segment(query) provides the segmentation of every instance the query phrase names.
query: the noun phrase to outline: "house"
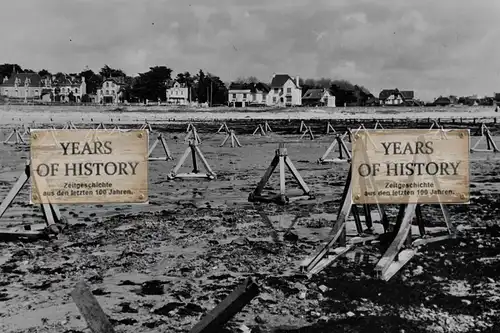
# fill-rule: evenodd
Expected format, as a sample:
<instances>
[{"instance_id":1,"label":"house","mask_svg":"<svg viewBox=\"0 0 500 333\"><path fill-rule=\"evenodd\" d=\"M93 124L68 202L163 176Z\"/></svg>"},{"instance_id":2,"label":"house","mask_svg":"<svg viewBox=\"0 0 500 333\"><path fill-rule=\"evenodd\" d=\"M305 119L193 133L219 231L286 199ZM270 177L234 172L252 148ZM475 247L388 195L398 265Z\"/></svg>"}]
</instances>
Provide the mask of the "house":
<instances>
[{"instance_id":1,"label":"house","mask_svg":"<svg viewBox=\"0 0 500 333\"><path fill-rule=\"evenodd\" d=\"M97 90L97 99L99 103L109 104L107 103L115 104L119 102L122 97L123 93L123 89L125 86L125 82L124 77L111 77L104 80L102 84L102 88Z\"/></svg>"},{"instance_id":2,"label":"house","mask_svg":"<svg viewBox=\"0 0 500 333\"><path fill-rule=\"evenodd\" d=\"M298 76L294 79L287 74L273 74L271 85L269 93L267 97L266 104L269 106L295 106L302 105L302 89L299 84L299 78Z\"/></svg>"},{"instance_id":3,"label":"house","mask_svg":"<svg viewBox=\"0 0 500 333\"><path fill-rule=\"evenodd\" d=\"M335 102L335 98L328 89L308 89L306 93L302 97L302 105L315 106L321 106L334 107L336 106Z\"/></svg>"},{"instance_id":4,"label":"house","mask_svg":"<svg viewBox=\"0 0 500 333\"><path fill-rule=\"evenodd\" d=\"M190 96L189 95L189 88L184 84L182 84L177 81L175 81L173 85L169 88L166 91L166 102L170 104L187 105L189 101Z\"/></svg>"},{"instance_id":5,"label":"house","mask_svg":"<svg viewBox=\"0 0 500 333\"><path fill-rule=\"evenodd\" d=\"M45 82L42 80L41 76L35 73L13 73L9 78L5 77L0 85L0 96L3 96L11 98L28 99L39 99L41 95L42 90L45 86Z\"/></svg>"},{"instance_id":6,"label":"house","mask_svg":"<svg viewBox=\"0 0 500 333\"><path fill-rule=\"evenodd\" d=\"M228 90L228 102L229 106L238 107L243 107L253 105L266 105L267 97L270 90L269 86L263 83L259 82L260 83L231 83Z\"/></svg>"},{"instance_id":7,"label":"house","mask_svg":"<svg viewBox=\"0 0 500 333\"><path fill-rule=\"evenodd\" d=\"M71 75L65 75L64 77L57 79L54 75L51 80L45 79L47 83L47 87L51 87L54 94L55 90L61 102L81 102L84 95L86 95L86 85L85 78L77 76L75 73Z\"/></svg>"},{"instance_id":8,"label":"house","mask_svg":"<svg viewBox=\"0 0 500 333\"><path fill-rule=\"evenodd\" d=\"M446 106L452 104L453 104L450 97L442 96L440 96L435 100L433 104L437 106Z\"/></svg>"},{"instance_id":9,"label":"house","mask_svg":"<svg viewBox=\"0 0 500 333\"><path fill-rule=\"evenodd\" d=\"M405 106L411 106L415 104L414 95L414 91L401 91L397 89L385 89L380 92L379 96L379 100L381 105Z\"/></svg>"}]
</instances>

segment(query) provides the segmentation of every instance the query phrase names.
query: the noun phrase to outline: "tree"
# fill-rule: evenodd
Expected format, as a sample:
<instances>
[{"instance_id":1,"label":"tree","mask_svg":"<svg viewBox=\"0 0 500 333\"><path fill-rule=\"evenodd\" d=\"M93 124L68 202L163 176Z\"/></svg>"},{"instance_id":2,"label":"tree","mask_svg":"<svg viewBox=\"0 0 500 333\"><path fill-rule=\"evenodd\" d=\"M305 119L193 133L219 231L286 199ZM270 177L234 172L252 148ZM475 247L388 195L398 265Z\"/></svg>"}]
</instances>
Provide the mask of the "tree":
<instances>
[{"instance_id":1,"label":"tree","mask_svg":"<svg viewBox=\"0 0 500 333\"><path fill-rule=\"evenodd\" d=\"M146 99L156 101L159 99L163 101L166 99L166 90L171 79L172 69L165 66L156 66L154 67L150 67L149 71L144 73L140 73L136 79L133 87L131 90L134 96L144 100Z\"/></svg>"},{"instance_id":2,"label":"tree","mask_svg":"<svg viewBox=\"0 0 500 333\"><path fill-rule=\"evenodd\" d=\"M102 79L99 75L95 74L92 70L88 69L83 71L78 75L84 78L85 78L86 86L86 90L87 94L96 94L98 89L100 89L102 85Z\"/></svg>"},{"instance_id":3,"label":"tree","mask_svg":"<svg viewBox=\"0 0 500 333\"><path fill-rule=\"evenodd\" d=\"M254 76L250 76L248 77L239 77L233 82L243 84L255 83L259 83L260 81Z\"/></svg>"},{"instance_id":4,"label":"tree","mask_svg":"<svg viewBox=\"0 0 500 333\"><path fill-rule=\"evenodd\" d=\"M4 77L9 77L13 74L11 73L20 73L22 72L22 68L19 65L15 64L10 64L7 63L0 65L0 83L2 82Z\"/></svg>"},{"instance_id":5,"label":"tree","mask_svg":"<svg viewBox=\"0 0 500 333\"><path fill-rule=\"evenodd\" d=\"M51 76L52 74L48 71L49 70L43 69L39 71L38 74L39 75L42 77L47 76Z\"/></svg>"},{"instance_id":6,"label":"tree","mask_svg":"<svg viewBox=\"0 0 500 333\"><path fill-rule=\"evenodd\" d=\"M200 69L200 70L196 77L196 91L197 99L198 103L203 103L207 102L207 101L206 80L204 72Z\"/></svg>"},{"instance_id":7,"label":"tree","mask_svg":"<svg viewBox=\"0 0 500 333\"><path fill-rule=\"evenodd\" d=\"M111 77L123 77L127 75L120 69L114 69L105 64L104 67L102 67L99 73L100 76L104 79Z\"/></svg>"},{"instance_id":8,"label":"tree","mask_svg":"<svg viewBox=\"0 0 500 333\"><path fill-rule=\"evenodd\" d=\"M26 73L30 73L31 74L36 73L36 72L30 69L25 69L21 72Z\"/></svg>"},{"instance_id":9,"label":"tree","mask_svg":"<svg viewBox=\"0 0 500 333\"><path fill-rule=\"evenodd\" d=\"M58 82L64 82L66 79L66 74L62 73L63 72L59 72L55 74L55 80Z\"/></svg>"},{"instance_id":10,"label":"tree","mask_svg":"<svg viewBox=\"0 0 500 333\"><path fill-rule=\"evenodd\" d=\"M209 73L205 76L205 86L208 91L208 96L207 100L211 105L220 105L227 104L228 91L226 86L219 77Z\"/></svg>"}]
</instances>

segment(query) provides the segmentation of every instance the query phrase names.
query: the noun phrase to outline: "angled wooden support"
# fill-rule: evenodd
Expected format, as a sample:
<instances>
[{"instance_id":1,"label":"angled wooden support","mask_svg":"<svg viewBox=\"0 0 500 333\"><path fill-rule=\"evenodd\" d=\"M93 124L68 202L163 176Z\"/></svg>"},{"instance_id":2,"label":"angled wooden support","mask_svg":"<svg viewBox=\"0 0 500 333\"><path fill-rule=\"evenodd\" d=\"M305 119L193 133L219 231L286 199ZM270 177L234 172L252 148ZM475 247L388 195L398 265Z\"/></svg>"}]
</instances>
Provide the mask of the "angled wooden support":
<instances>
[{"instance_id":1,"label":"angled wooden support","mask_svg":"<svg viewBox=\"0 0 500 333\"><path fill-rule=\"evenodd\" d=\"M188 333L208 333L221 332L224 326L233 316L239 312L254 298L259 294L260 288L252 278L248 278L232 292L220 303L200 320Z\"/></svg>"},{"instance_id":2,"label":"angled wooden support","mask_svg":"<svg viewBox=\"0 0 500 333\"><path fill-rule=\"evenodd\" d=\"M436 120L434 118L432 121L431 127L428 129L441 129L445 128Z\"/></svg>"},{"instance_id":3,"label":"angled wooden support","mask_svg":"<svg viewBox=\"0 0 500 333\"><path fill-rule=\"evenodd\" d=\"M141 125L140 130L144 130L145 129L149 130L149 132L153 132L152 128L149 122L147 120L144 122L145 123Z\"/></svg>"},{"instance_id":4,"label":"angled wooden support","mask_svg":"<svg viewBox=\"0 0 500 333\"><path fill-rule=\"evenodd\" d=\"M193 122L189 122L186 129L186 133L189 133L192 129L192 128L196 127L191 123Z\"/></svg>"},{"instance_id":5,"label":"angled wooden support","mask_svg":"<svg viewBox=\"0 0 500 333\"><path fill-rule=\"evenodd\" d=\"M251 202L272 202L280 204L286 204L290 202L305 199L313 199L314 197L309 188L302 178L293 164L287 153L287 149L281 143L275 153L275 155L264 175L253 192L249 194L248 201ZM277 166L279 166L280 186L280 191L278 195L266 196L261 194ZM292 197L287 196L286 192L285 175L285 166L287 166L292 175L299 185L303 193L303 195Z\"/></svg>"},{"instance_id":6,"label":"angled wooden support","mask_svg":"<svg viewBox=\"0 0 500 333\"><path fill-rule=\"evenodd\" d=\"M302 119L299 127L298 132L299 133L303 133L307 128L307 127L303 120Z\"/></svg>"},{"instance_id":7,"label":"angled wooden support","mask_svg":"<svg viewBox=\"0 0 500 333\"><path fill-rule=\"evenodd\" d=\"M326 129L326 134L330 134L331 131L333 134L337 134L337 133L333 127L330 122L327 122Z\"/></svg>"},{"instance_id":8,"label":"angled wooden support","mask_svg":"<svg viewBox=\"0 0 500 333\"><path fill-rule=\"evenodd\" d=\"M357 206L352 204L352 199L351 170L349 170L341 201L341 207L338 213L336 221L330 233L331 239L321 247L311 256L305 259L301 264L301 270L309 276L311 276L318 273L330 265L336 260L353 249L358 245L373 241L378 239L380 235L373 234L372 225L371 213L369 205L363 205L365 217L365 223L366 229L363 229L360 213ZM347 235L346 228L347 220L352 213L357 232L356 236L348 240L346 236ZM385 212L382 207L381 217L385 216Z\"/></svg>"},{"instance_id":9,"label":"angled wooden support","mask_svg":"<svg viewBox=\"0 0 500 333\"><path fill-rule=\"evenodd\" d=\"M267 121L265 121L264 126L264 130L267 132L273 132L272 128L270 126Z\"/></svg>"},{"instance_id":10,"label":"angled wooden support","mask_svg":"<svg viewBox=\"0 0 500 333\"><path fill-rule=\"evenodd\" d=\"M348 162L352 159L351 153L347 147L346 142L345 144L345 139L349 132L346 132L342 135L336 134L334 141L330 145L321 158L318 159L317 164L329 163ZM337 146L338 148L339 158L330 158L329 155L334 151Z\"/></svg>"},{"instance_id":11,"label":"angled wooden support","mask_svg":"<svg viewBox=\"0 0 500 333\"><path fill-rule=\"evenodd\" d=\"M173 160L172 154L170 152L169 148L163 135L160 133L157 137L155 141L151 146L149 149L148 156L148 160L151 161L164 161ZM158 143L161 143L165 156L159 157L153 157L152 154Z\"/></svg>"},{"instance_id":12,"label":"angled wooden support","mask_svg":"<svg viewBox=\"0 0 500 333\"><path fill-rule=\"evenodd\" d=\"M384 129L380 122L377 120L375 125L374 128L375 129Z\"/></svg>"},{"instance_id":13,"label":"angled wooden support","mask_svg":"<svg viewBox=\"0 0 500 333\"><path fill-rule=\"evenodd\" d=\"M58 234L64 227L67 223L66 219L62 217L59 209L57 205L53 204L42 204L41 207L45 222L47 230L52 233ZM31 172L30 165L30 161L28 161L25 166L24 171L23 171L14 185L3 200L0 205L0 218L4 215L30 178ZM22 236L22 232L17 234L20 234L18 235Z\"/></svg>"},{"instance_id":14,"label":"angled wooden support","mask_svg":"<svg viewBox=\"0 0 500 333\"><path fill-rule=\"evenodd\" d=\"M20 145L19 144L25 145L27 144L26 140L25 140L18 129L14 128L13 130L6 139L3 143L6 144Z\"/></svg>"},{"instance_id":15,"label":"angled wooden support","mask_svg":"<svg viewBox=\"0 0 500 333\"><path fill-rule=\"evenodd\" d=\"M220 147L223 147L229 140L230 139L232 149L233 148L238 147L242 147L242 146L235 134L234 130L230 130L223 141L220 145Z\"/></svg>"},{"instance_id":16,"label":"angled wooden support","mask_svg":"<svg viewBox=\"0 0 500 333\"><path fill-rule=\"evenodd\" d=\"M301 139L305 138L303 137L307 135L308 135L311 140L314 140L314 135L312 131L311 127L307 126L305 126L305 129L300 138Z\"/></svg>"},{"instance_id":17,"label":"angled wooden support","mask_svg":"<svg viewBox=\"0 0 500 333\"><path fill-rule=\"evenodd\" d=\"M481 136L474 146L470 149L471 153L474 152L492 152L496 153L500 151L499 150L496 144L493 139L492 135L487 126L483 123L482 124L480 129L481 133ZM479 146L483 141L484 140L486 140L486 149L477 148L479 147Z\"/></svg>"},{"instance_id":18,"label":"angled wooden support","mask_svg":"<svg viewBox=\"0 0 500 333\"><path fill-rule=\"evenodd\" d=\"M216 174L212 170L195 141L191 140L188 146L175 167L171 172L168 177L169 179L190 178L204 178L212 180L216 178ZM183 164L185 163L190 154L192 158L193 168L192 173L184 173L180 174L178 173ZM197 159L198 157L206 170L206 173L200 173L198 166L198 161Z\"/></svg>"},{"instance_id":19,"label":"angled wooden support","mask_svg":"<svg viewBox=\"0 0 500 333\"><path fill-rule=\"evenodd\" d=\"M73 123L72 121L68 121L63 127L62 129L64 130L68 130L77 129L77 128Z\"/></svg>"},{"instance_id":20,"label":"angled wooden support","mask_svg":"<svg viewBox=\"0 0 500 333\"><path fill-rule=\"evenodd\" d=\"M105 130L107 129L104 123L102 122L101 121L95 129L97 130L101 129Z\"/></svg>"},{"instance_id":21,"label":"angled wooden support","mask_svg":"<svg viewBox=\"0 0 500 333\"><path fill-rule=\"evenodd\" d=\"M226 123L227 122L223 122L219 128L217 132L217 134L220 133L229 133L230 131Z\"/></svg>"},{"instance_id":22,"label":"angled wooden support","mask_svg":"<svg viewBox=\"0 0 500 333\"><path fill-rule=\"evenodd\" d=\"M197 132L197 130L195 126L190 124L190 129L184 139L185 142L189 142L189 141L193 140L197 143L195 144L201 144L201 140Z\"/></svg>"},{"instance_id":23,"label":"angled wooden support","mask_svg":"<svg viewBox=\"0 0 500 333\"><path fill-rule=\"evenodd\" d=\"M259 124L252 134L253 135L260 134L262 136L267 136L267 133L263 125L261 124Z\"/></svg>"}]
</instances>

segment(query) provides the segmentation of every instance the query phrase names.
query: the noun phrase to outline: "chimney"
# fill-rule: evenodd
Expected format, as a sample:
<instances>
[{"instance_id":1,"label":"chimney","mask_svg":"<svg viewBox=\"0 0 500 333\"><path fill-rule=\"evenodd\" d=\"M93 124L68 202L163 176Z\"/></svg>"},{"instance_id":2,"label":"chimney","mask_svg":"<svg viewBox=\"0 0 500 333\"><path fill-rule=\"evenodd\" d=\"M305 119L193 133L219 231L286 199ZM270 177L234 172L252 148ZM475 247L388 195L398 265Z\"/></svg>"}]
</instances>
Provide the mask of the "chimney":
<instances>
[{"instance_id":1,"label":"chimney","mask_svg":"<svg viewBox=\"0 0 500 333\"><path fill-rule=\"evenodd\" d=\"M299 76L296 76L296 86L299 87Z\"/></svg>"}]
</instances>

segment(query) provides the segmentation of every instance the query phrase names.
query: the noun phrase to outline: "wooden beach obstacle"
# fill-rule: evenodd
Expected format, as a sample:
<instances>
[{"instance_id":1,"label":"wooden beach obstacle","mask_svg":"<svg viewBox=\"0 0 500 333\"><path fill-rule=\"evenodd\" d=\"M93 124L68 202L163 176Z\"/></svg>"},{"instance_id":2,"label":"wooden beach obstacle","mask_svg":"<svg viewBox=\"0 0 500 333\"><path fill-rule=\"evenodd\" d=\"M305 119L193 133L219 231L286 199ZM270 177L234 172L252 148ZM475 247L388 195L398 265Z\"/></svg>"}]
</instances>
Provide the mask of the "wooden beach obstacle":
<instances>
[{"instance_id":1,"label":"wooden beach obstacle","mask_svg":"<svg viewBox=\"0 0 500 333\"><path fill-rule=\"evenodd\" d=\"M266 120L264 124L264 129L266 132L267 133L271 132L272 133L273 131L271 127L270 126Z\"/></svg>"},{"instance_id":2,"label":"wooden beach obstacle","mask_svg":"<svg viewBox=\"0 0 500 333\"><path fill-rule=\"evenodd\" d=\"M212 180L216 178L216 175L211 168L198 146L196 140L190 140L189 145L186 149L184 153L179 160L175 167L168 176L169 179L190 178L204 178ZM192 173L178 173L180 169L186 161L190 154L192 158L193 168ZM198 162L197 158L199 158L202 164L206 170L206 173L200 173L198 166Z\"/></svg>"},{"instance_id":3,"label":"wooden beach obstacle","mask_svg":"<svg viewBox=\"0 0 500 333\"><path fill-rule=\"evenodd\" d=\"M15 128L13 130L3 142L4 144L17 145L27 145L27 143L25 139L21 133L19 129Z\"/></svg>"},{"instance_id":4,"label":"wooden beach obstacle","mask_svg":"<svg viewBox=\"0 0 500 333\"><path fill-rule=\"evenodd\" d=\"M105 130L107 129L104 123L102 122L100 122L97 127L93 128L97 130L101 129L104 130Z\"/></svg>"},{"instance_id":5,"label":"wooden beach obstacle","mask_svg":"<svg viewBox=\"0 0 500 333\"><path fill-rule=\"evenodd\" d=\"M238 147L242 147L242 146L235 134L234 130L230 130L227 134L225 138L219 147L223 147L229 140L230 139L232 149L233 148Z\"/></svg>"},{"instance_id":6,"label":"wooden beach obstacle","mask_svg":"<svg viewBox=\"0 0 500 333\"><path fill-rule=\"evenodd\" d=\"M53 204L42 204L41 208L45 222L44 224L25 225L11 228L0 228L0 239L37 239L45 236L48 237L59 234L67 224L67 220L62 216L57 205ZM24 169L18 179L0 205L0 218L5 214L30 178L31 174L30 161L27 161Z\"/></svg>"},{"instance_id":7,"label":"wooden beach obstacle","mask_svg":"<svg viewBox=\"0 0 500 333\"><path fill-rule=\"evenodd\" d=\"M148 153L148 161L167 161L175 159L173 158L163 134L159 133L154 142L150 147ZM158 145L160 142L163 149L163 153L166 155L161 157L156 157L152 156L153 153L155 149Z\"/></svg>"},{"instance_id":8,"label":"wooden beach obstacle","mask_svg":"<svg viewBox=\"0 0 500 333\"><path fill-rule=\"evenodd\" d=\"M358 245L368 243L384 237L389 243L375 267L375 271L381 280L387 281L391 278L417 253L418 247L427 244L457 237L457 230L451 220L447 206L439 202L441 212L449 234L431 237L427 233L421 210L421 204L417 203L400 204L394 226L390 225L383 205L376 203L384 229L383 234L373 234L373 221L371 215L370 205L362 205L365 212L365 222L368 232L363 231L359 215L356 207L352 202L353 187L351 182L352 172L352 164L345 183L340 212L330 234L330 240L311 256L303 261L300 269L309 276L316 274L328 266L334 261ZM346 237L347 233L346 225L349 214L353 215L357 234L348 241ZM412 236L412 223L415 218L420 236L415 239ZM437 189L441 188L437 178L434 174L433 181ZM377 192L377 187L371 175L368 179L372 184L373 188ZM367 185L362 183L362 188ZM415 178L414 174L410 182ZM425 157L430 160L429 156Z\"/></svg>"},{"instance_id":9,"label":"wooden beach obstacle","mask_svg":"<svg viewBox=\"0 0 500 333\"><path fill-rule=\"evenodd\" d=\"M269 134L266 132L265 125L259 124L256 128L252 134L253 135L260 134L262 136L266 136Z\"/></svg>"},{"instance_id":10,"label":"wooden beach obstacle","mask_svg":"<svg viewBox=\"0 0 500 333\"><path fill-rule=\"evenodd\" d=\"M64 130L68 130L77 129L77 128L73 123L72 121L67 121L69 122L66 122L62 129Z\"/></svg>"},{"instance_id":11,"label":"wooden beach obstacle","mask_svg":"<svg viewBox=\"0 0 500 333\"><path fill-rule=\"evenodd\" d=\"M327 122L326 129L326 134L330 134L331 131L333 134L337 134L336 130L333 127L330 122Z\"/></svg>"},{"instance_id":12,"label":"wooden beach obstacle","mask_svg":"<svg viewBox=\"0 0 500 333\"><path fill-rule=\"evenodd\" d=\"M275 155L270 165L261 179L256 188L253 192L249 194L248 201L251 202L272 202L280 204L286 204L293 201L314 199L314 196L309 188L293 164L283 143L279 143L279 148L275 151ZM279 164L280 189L279 194L267 196L263 195L262 193L272 174ZM286 190L286 183L285 166L287 166L292 175L299 185L303 193L302 195L292 197L287 195Z\"/></svg>"},{"instance_id":13,"label":"wooden beach obstacle","mask_svg":"<svg viewBox=\"0 0 500 333\"><path fill-rule=\"evenodd\" d=\"M299 127L298 132L298 133L302 133L307 129L307 125L305 124L303 120L302 119Z\"/></svg>"},{"instance_id":14,"label":"wooden beach obstacle","mask_svg":"<svg viewBox=\"0 0 500 333\"><path fill-rule=\"evenodd\" d=\"M305 126L305 129L300 138L301 141L306 135L309 136L310 140L314 140L314 135L312 131L312 128L308 126Z\"/></svg>"},{"instance_id":15,"label":"wooden beach obstacle","mask_svg":"<svg viewBox=\"0 0 500 333\"><path fill-rule=\"evenodd\" d=\"M185 138L184 139L185 142L190 142L188 141L193 140L197 143L195 144L201 144L202 142L197 132L197 130L195 126L190 123L190 124L188 127L189 129Z\"/></svg>"},{"instance_id":16,"label":"wooden beach obstacle","mask_svg":"<svg viewBox=\"0 0 500 333\"><path fill-rule=\"evenodd\" d=\"M496 153L500 151L499 150L495 142L494 141L490 131L488 127L483 123L482 123L480 128L481 134L480 138L479 139L471 149L470 148L471 153L476 152L492 152ZM483 141L484 140L486 140L486 149L477 148L479 147L479 146Z\"/></svg>"},{"instance_id":17,"label":"wooden beach obstacle","mask_svg":"<svg viewBox=\"0 0 500 333\"><path fill-rule=\"evenodd\" d=\"M320 164L328 163L349 162L352 157L350 152L345 142L345 138L349 135L349 131L348 131L341 135L337 134L336 133L334 141L330 145L323 155L323 156L318 159L317 163ZM329 155L337 149L338 153L338 158L329 158Z\"/></svg>"},{"instance_id":18,"label":"wooden beach obstacle","mask_svg":"<svg viewBox=\"0 0 500 333\"><path fill-rule=\"evenodd\" d=\"M223 122L216 133L218 134L221 133L226 133L226 134L230 132L230 131L226 123L227 122Z\"/></svg>"},{"instance_id":19,"label":"wooden beach obstacle","mask_svg":"<svg viewBox=\"0 0 500 333\"><path fill-rule=\"evenodd\" d=\"M374 129L384 129L384 128L379 121L378 119L375 124Z\"/></svg>"},{"instance_id":20,"label":"wooden beach obstacle","mask_svg":"<svg viewBox=\"0 0 500 333\"><path fill-rule=\"evenodd\" d=\"M141 125L140 130L142 130L147 129L151 134L153 131L153 130L150 124L146 119L145 122Z\"/></svg>"}]
</instances>

